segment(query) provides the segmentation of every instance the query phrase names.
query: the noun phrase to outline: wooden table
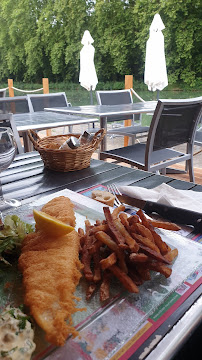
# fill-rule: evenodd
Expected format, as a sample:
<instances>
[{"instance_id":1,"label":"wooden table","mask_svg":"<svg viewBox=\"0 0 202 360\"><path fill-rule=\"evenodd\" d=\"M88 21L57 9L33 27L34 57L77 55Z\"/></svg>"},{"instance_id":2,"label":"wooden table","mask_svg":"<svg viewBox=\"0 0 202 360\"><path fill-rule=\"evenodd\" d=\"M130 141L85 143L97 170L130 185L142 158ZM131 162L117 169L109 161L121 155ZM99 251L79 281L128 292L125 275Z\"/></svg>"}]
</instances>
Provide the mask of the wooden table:
<instances>
[{"instance_id":1,"label":"wooden table","mask_svg":"<svg viewBox=\"0 0 202 360\"><path fill-rule=\"evenodd\" d=\"M73 172L61 173L45 169L41 160L40 155L36 152L32 152L18 155L10 167L1 174L2 185L5 198L14 198L22 200L23 204L31 202L43 196L66 188L78 192L100 184L105 185L115 182L120 185L135 185L146 188L152 188L162 183L166 183L177 189L184 189L202 192L202 186L188 182L177 180L164 176L139 170L97 160L91 160L91 164L89 168ZM193 332L199 326L200 320L200 299L201 289L197 288L181 305L176 313L167 320L164 324L164 331L169 332L170 338L166 341L166 335L164 338L165 342L161 341L159 345L163 344L162 357L157 356L156 352L159 346L151 351L149 359L167 359L176 352L186 343L190 333L190 328ZM139 354L156 338L158 331L156 330L135 353L133 360ZM187 316L191 313L191 324L187 320ZM181 330L181 335L180 340L175 341ZM178 326L177 331L176 335L176 327Z\"/></svg>"},{"instance_id":2,"label":"wooden table","mask_svg":"<svg viewBox=\"0 0 202 360\"><path fill-rule=\"evenodd\" d=\"M45 108L46 111L67 114L75 114L83 116L85 115L99 117L100 121L100 128L104 128L107 130L107 116L121 115L125 116L135 114L149 113L153 113L156 107L157 101L147 101L145 102L141 102L129 104L111 105L99 105L81 106L73 107L49 108ZM106 140L107 142L106 135L101 143L101 151L106 151Z\"/></svg>"}]
</instances>

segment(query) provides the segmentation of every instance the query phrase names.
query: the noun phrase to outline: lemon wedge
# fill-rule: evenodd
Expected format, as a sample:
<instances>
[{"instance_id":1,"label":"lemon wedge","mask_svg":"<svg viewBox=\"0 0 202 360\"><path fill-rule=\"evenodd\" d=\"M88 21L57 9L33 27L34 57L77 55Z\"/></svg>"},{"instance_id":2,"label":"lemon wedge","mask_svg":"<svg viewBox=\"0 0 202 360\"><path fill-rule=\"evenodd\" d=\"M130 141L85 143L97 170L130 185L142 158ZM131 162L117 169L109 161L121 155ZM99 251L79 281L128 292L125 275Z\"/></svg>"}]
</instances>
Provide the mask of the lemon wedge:
<instances>
[{"instance_id":1,"label":"lemon wedge","mask_svg":"<svg viewBox=\"0 0 202 360\"><path fill-rule=\"evenodd\" d=\"M41 230L45 232L49 235L58 237L69 233L75 229L71 226L61 221L54 217L49 215L44 212L34 209L33 212L34 217L36 224L36 226L37 230Z\"/></svg>"}]
</instances>

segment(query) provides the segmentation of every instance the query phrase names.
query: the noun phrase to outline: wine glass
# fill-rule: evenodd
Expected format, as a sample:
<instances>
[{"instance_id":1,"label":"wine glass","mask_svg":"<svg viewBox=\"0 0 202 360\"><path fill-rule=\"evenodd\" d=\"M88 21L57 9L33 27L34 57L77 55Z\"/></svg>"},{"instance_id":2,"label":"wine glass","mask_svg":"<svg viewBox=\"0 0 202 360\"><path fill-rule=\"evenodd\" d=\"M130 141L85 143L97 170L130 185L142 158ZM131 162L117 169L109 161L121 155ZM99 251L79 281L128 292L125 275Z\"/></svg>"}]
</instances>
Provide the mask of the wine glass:
<instances>
[{"instance_id":1,"label":"wine glass","mask_svg":"<svg viewBox=\"0 0 202 360\"><path fill-rule=\"evenodd\" d=\"M12 162L16 154L17 147L16 144L12 130L8 127L8 128L4 127L0 127L0 172L1 172L9 167L9 166ZM20 205L21 205L20 201L14 199L6 200L4 199L2 191L2 186L0 181L0 208L11 206L12 207L16 207Z\"/></svg>"}]
</instances>

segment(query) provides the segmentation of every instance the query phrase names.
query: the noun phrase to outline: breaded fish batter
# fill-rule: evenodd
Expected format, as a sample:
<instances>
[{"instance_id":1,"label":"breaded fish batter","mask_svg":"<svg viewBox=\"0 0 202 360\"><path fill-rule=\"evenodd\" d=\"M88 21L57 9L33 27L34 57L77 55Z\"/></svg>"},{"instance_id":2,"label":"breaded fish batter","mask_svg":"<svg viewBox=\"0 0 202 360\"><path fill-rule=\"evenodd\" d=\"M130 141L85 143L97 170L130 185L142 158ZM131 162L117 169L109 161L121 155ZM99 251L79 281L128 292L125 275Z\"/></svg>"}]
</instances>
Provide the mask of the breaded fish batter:
<instances>
[{"instance_id":1,"label":"breaded fish batter","mask_svg":"<svg viewBox=\"0 0 202 360\"><path fill-rule=\"evenodd\" d=\"M62 196L55 198L50 201L42 207L41 211L42 211L52 216L57 218L59 220L64 222L69 225L70 225L75 228L76 221L74 212L73 207L74 207L72 203L69 198Z\"/></svg>"},{"instance_id":2,"label":"breaded fish batter","mask_svg":"<svg viewBox=\"0 0 202 360\"><path fill-rule=\"evenodd\" d=\"M49 237L45 233L38 230L34 233L28 234L24 240L22 247L22 253L19 259L19 267L23 274L23 282L25 290L24 302L30 309L31 313L40 327L46 332L46 339L51 343L57 345L63 345L69 334L78 335L72 324L72 319L71 315L77 311L74 293L81 276L82 265L79 260L79 251L80 239L78 234L75 230L68 234L57 238ZM51 215L60 219L65 217L64 204L69 204L70 200L64 197L60 197L42 207L44 212L48 209L52 209ZM71 223L75 222L75 215ZM55 204L50 206L50 203ZM68 219L70 211L67 216ZM60 208L62 209L60 214Z\"/></svg>"}]
</instances>

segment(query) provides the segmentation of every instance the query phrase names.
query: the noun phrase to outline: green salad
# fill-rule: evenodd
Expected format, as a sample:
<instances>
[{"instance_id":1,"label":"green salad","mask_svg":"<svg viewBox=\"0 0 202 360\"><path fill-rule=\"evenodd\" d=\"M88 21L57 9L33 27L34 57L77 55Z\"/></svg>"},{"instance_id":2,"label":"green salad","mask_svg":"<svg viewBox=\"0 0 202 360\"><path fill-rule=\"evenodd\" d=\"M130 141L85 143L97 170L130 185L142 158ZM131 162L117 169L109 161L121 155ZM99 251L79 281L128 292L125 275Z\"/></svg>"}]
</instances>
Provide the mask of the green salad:
<instances>
[{"instance_id":1,"label":"green salad","mask_svg":"<svg viewBox=\"0 0 202 360\"><path fill-rule=\"evenodd\" d=\"M12 254L17 254L21 246L23 240L25 236L29 233L34 231L34 230L33 226L29 224L24 222L16 215L7 215L4 220L2 228L0 231L0 260L7 264L9 264L9 262L5 259L5 255Z\"/></svg>"}]
</instances>

